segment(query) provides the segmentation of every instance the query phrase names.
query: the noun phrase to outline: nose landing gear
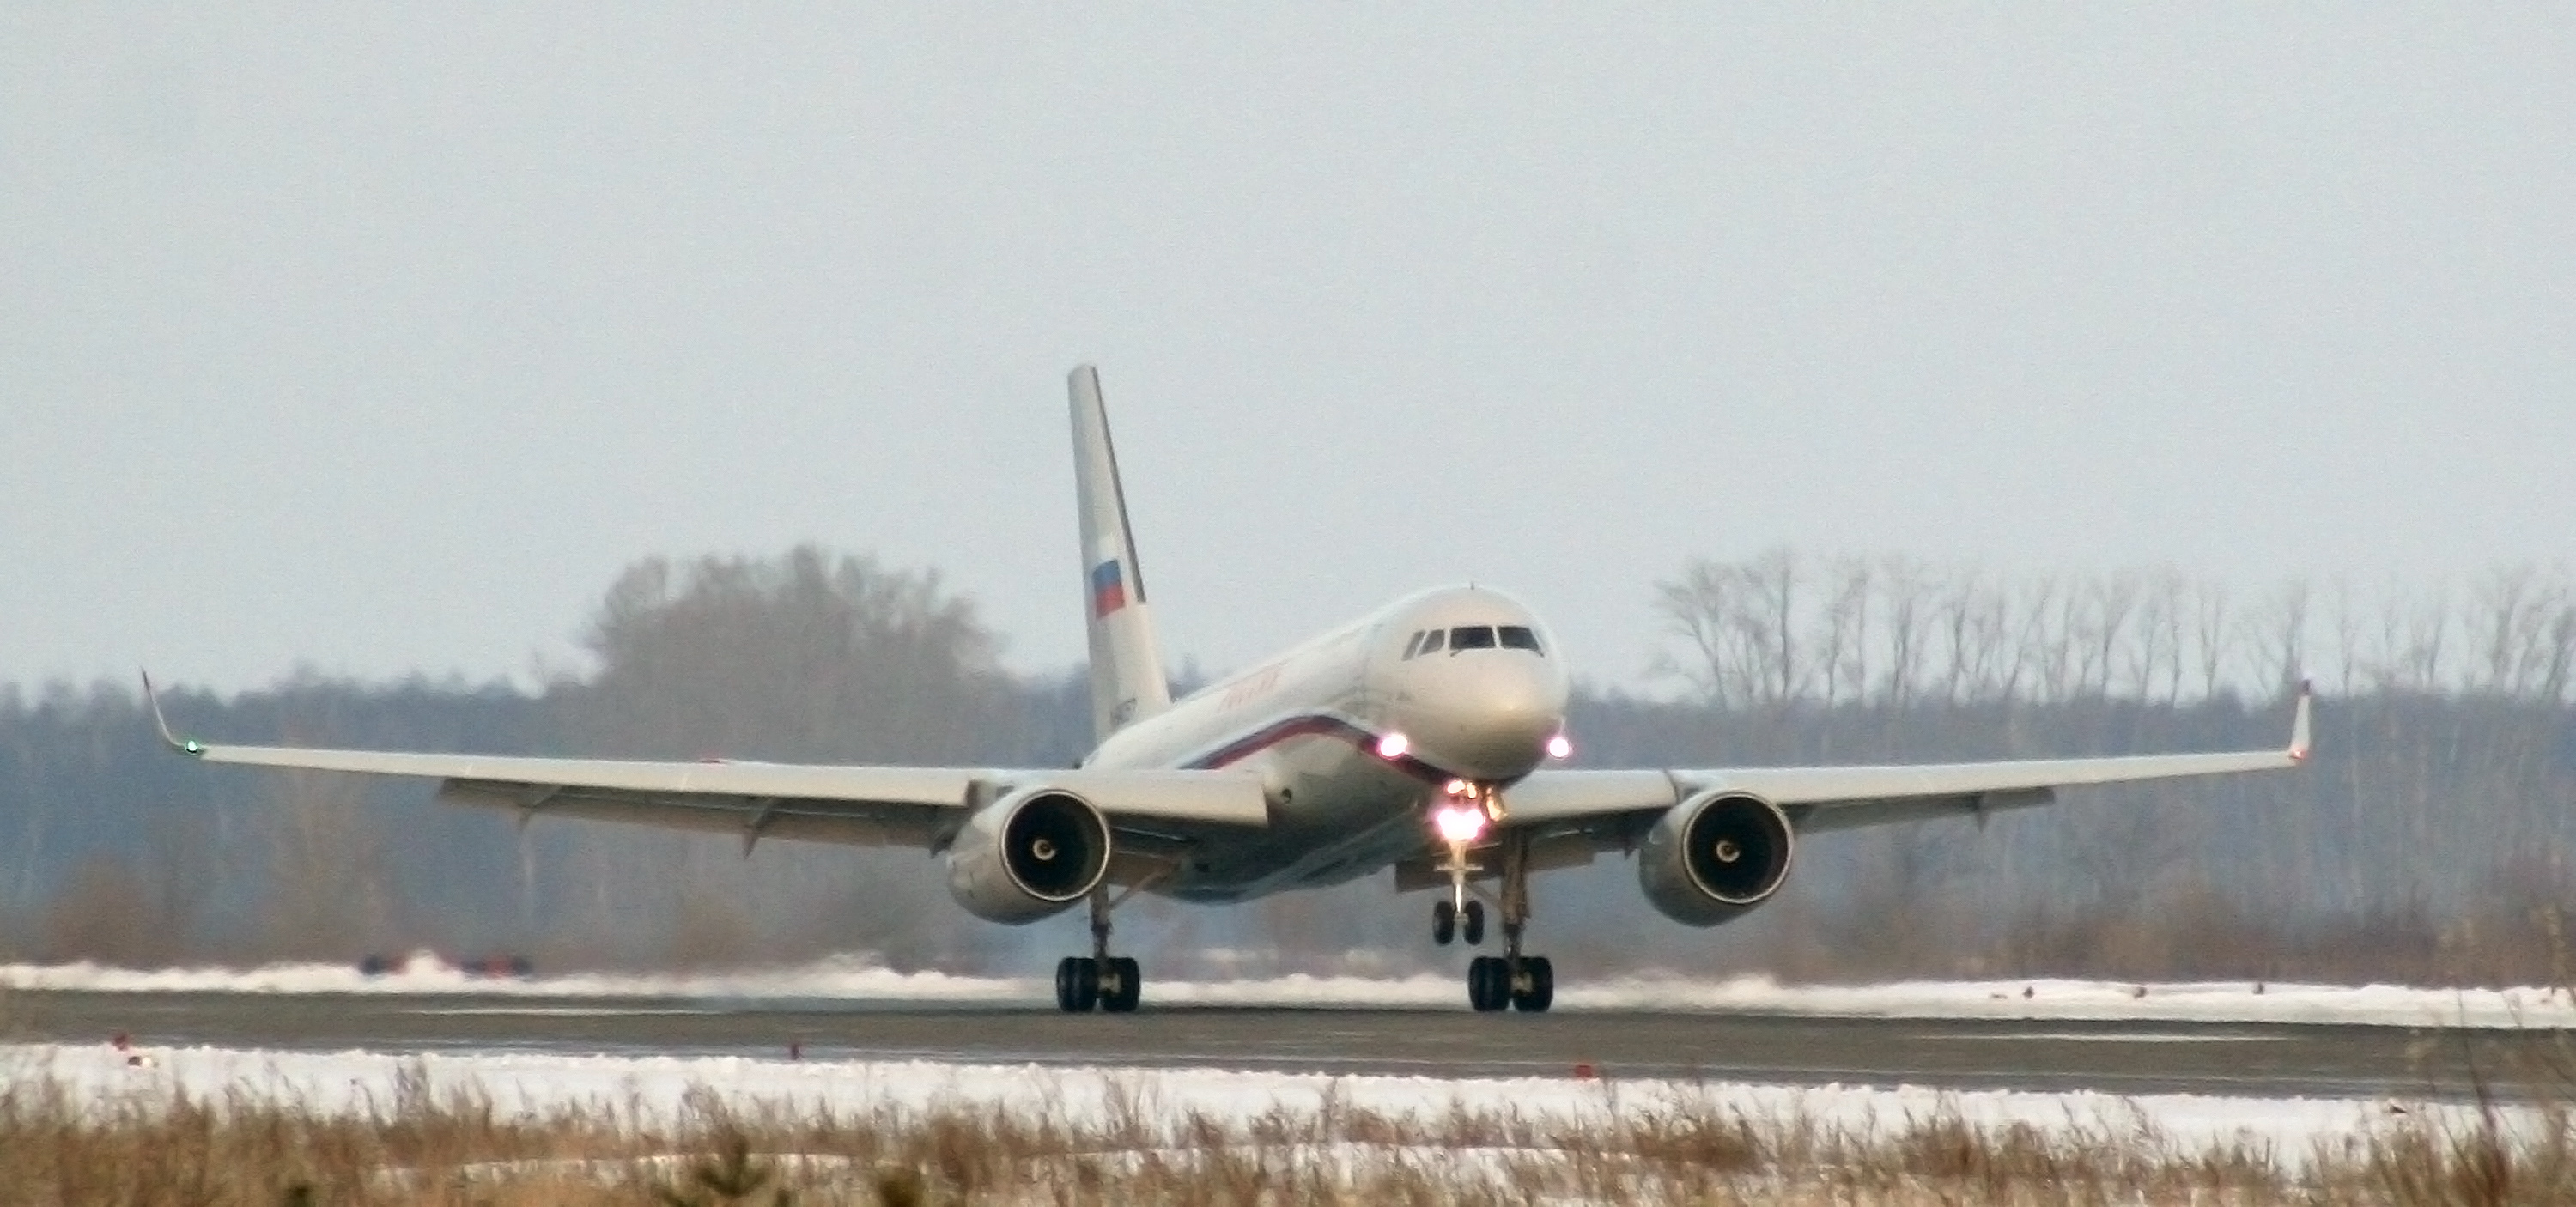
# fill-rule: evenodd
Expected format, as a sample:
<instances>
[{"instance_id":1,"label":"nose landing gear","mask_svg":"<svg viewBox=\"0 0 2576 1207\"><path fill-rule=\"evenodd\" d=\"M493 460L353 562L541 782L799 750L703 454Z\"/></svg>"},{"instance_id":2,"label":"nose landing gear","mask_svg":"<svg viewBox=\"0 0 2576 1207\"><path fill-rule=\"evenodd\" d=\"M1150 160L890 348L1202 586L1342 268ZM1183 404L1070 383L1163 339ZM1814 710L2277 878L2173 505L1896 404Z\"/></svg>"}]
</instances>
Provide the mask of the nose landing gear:
<instances>
[{"instance_id":1,"label":"nose landing gear","mask_svg":"<svg viewBox=\"0 0 2576 1207\"><path fill-rule=\"evenodd\" d=\"M1469 860L1470 848L1483 834L1500 803L1490 790L1461 781L1453 781L1432 813L1432 824L1447 848L1445 858L1435 869L1449 876L1449 896L1433 905L1433 936L1436 944L1446 946L1463 925L1465 942L1470 946L1481 945L1484 929L1483 903L1470 897L1469 879L1483 869Z\"/></svg>"},{"instance_id":2,"label":"nose landing gear","mask_svg":"<svg viewBox=\"0 0 2576 1207\"><path fill-rule=\"evenodd\" d=\"M1529 915L1528 842L1526 836L1506 834L1500 844L1502 859L1499 904L1506 951L1500 956L1479 956L1470 961L1468 973L1469 1004L1480 1013L1512 1009L1532 1013L1548 1011L1553 1002L1553 968L1547 957L1523 954L1522 939ZM1445 801L1433 810L1434 825L1447 847L1445 860L1435 869L1448 874L1449 894L1433 905L1433 939L1443 947L1459 936L1470 946L1481 945L1485 927L1484 902L1471 895L1470 878L1485 869L1469 861L1469 852L1490 823L1504 816L1498 793L1463 783L1452 783Z\"/></svg>"},{"instance_id":3,"label":"nose landing gear","mask_svg":"<svg viewBox=\"0 0 2576 1207\"><path fill-rule=\"evenodd\" d=\"M1433 936L1436 944L1446 946L1456 937L1462 937L1468 946L1480 945L1484 934L1485 912L1482 900L1468 899L1462 903L1451 897L1435 901L1433 909Z\"/></svg>"}]
</instances>

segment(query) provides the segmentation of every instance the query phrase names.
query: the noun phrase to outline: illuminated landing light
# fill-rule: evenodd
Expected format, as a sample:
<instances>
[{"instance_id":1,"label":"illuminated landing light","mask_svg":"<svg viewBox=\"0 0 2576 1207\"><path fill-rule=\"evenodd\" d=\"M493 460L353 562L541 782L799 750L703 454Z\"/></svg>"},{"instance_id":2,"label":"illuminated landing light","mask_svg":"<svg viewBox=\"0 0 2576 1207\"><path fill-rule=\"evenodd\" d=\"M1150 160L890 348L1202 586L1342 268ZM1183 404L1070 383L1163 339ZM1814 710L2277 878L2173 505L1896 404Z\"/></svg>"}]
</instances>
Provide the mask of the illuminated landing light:
<instances>
[{"instance_id":1,"label":"illuminated landing light","mask_svg":"<svg viewBox=\"0 0 2576 1207\"><path fill-rule=\"evenodd\" d=\"M1567 736L1561 733L1551 737L1546 744L1546 753L1551 759L1562 760L1569 758L1573 752L1573 745Z\"/></svg>"},{"instance_id":2,"label":"illuminated landing light","mask_svg":"<svg viewBox=\"0 0 2576 1207\"><path fill-rule=\"evenodd\" d=\"M1473 842L1480 836L1488 820L1483 810L1472 806L1451 806L1435 810L1434 817L1435 826L1444 840L1451 843L1460 844Z\"/></svg>"},{"instance_id":3,"label":"illuminated landing light","mask_svg":"<svg viewBox=\"0 0 2576 1207\"><path fill-rule=\"evenodd\" d=\"M1376 754L1383 759L1392 760L1401 758L1409 751L1409 740L1402 732L1390 731L1379 738L1375 745Z\"/></svg>"}]
</instances>

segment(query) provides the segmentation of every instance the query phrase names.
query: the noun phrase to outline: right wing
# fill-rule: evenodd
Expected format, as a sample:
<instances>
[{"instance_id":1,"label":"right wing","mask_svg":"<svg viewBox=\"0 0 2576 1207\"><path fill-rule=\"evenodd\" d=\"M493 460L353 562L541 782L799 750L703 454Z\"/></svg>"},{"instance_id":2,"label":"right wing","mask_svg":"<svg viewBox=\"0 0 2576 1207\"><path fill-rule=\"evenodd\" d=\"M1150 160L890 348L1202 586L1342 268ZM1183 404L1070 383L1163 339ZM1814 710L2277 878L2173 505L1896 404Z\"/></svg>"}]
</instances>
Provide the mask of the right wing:
<instances>
[{"instance_id":1,"label":"right wing","mask_svg":"<svg viewBox=\"0 0 2576 1207\"><path fill-rule=\"evenodd\" d=\"M2296 768L2307 760L2311 741L2311 699L2303 686L2296 704L2289 743L2273 750L1911 765L1763 767L1681 770L1541 770L1505 792L1506 824L1537 835L1586 835L1600 847L1620 846L1642 834L1664 810L1705 792L1730 791L1758 796L1781 808L1801 834L2044 805L2062 788Z\"/></svg>"},{"instance_id":2,"label":"right wing","mask_svg":"<svg viewBox=\"0 0 2576 1207\"><path fill-rule=\"evenodd\" d=\"M1198 825L1263 826L1269 818L1266 787L1255 773L1224 770L1031 770L794 764L726 761L683 762L517 757L210 744L173 736L147 678L144 689L162 740L176 751L210 763L438 780L440 797L454 802L517 810L525 818L565 816L742 835L747 843L766 836L865 845L943 847L974 809L1020 789L1043 787L1071 792L1095 805L1125 840L1184 842Z\"/></svg>"}]
</instances>

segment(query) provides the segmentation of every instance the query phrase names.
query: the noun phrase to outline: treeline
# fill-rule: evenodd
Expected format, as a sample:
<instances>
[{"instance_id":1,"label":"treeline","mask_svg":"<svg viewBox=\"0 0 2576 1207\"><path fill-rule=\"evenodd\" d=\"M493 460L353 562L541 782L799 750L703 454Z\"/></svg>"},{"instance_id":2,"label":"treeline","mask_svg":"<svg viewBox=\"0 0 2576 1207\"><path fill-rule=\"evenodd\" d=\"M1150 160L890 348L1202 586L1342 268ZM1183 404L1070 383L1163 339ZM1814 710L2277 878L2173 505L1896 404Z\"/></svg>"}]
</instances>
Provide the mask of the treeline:
<instances>
[{"instance_id":1,"label":"treeline","mask_svg":"<svg viewBox=\"0 0 2576 1207\"><path fill-rule=\"evenodd\" d=\"M1677 643L1663 666L1711 706L1774 710L1803 705L2040 704L2107 698L2171 705L2226 696L2269 697L2317 674L2335 695L2433 694L2565 705L2576 688L2576 587L2565 569L2503 565L2456 586L2359 588L2348 580L2291 579L2251 598L2168 569L2011 577L1897 556L1808 559L1776 548L1740 562L1698 561L1655 589L1656 607Z\"/></svg>"},{"instance_id":2,"label":"treeline","mask_svg":"<svg viewBox=\"0 0 2576 1207\"><path fill-rule=\"evenodd\" d=\"M2074 793L2058 806L1993 819L1821 836L1806 845L1784 897L1742 923L1704 933L1664 922L1642 903L1624 859L1541 877L1535 938L1570 967L1779 972L1804 977L2067 974L2520 982L2560 978L2560 913L2576 894L2565 852L2576 833L2576 594L2566 573L2507 568L2443 590L2366 592L2293 583L2248 599L2165 572L2014 578L1896 559L1807 559L1776 551L1736 563L1699 562L1657 588L1679 700L1586 689L1571 720L1583 765L1678 765L2014 757L2274 745L2286 736L2290 684L2319 683L2318 758L2306 773ZM529 954L548 966L748 963L862 950L897 965L1026 972L1081 942L1078 918L1018 930L981 924L948 903L938 863L915 852L739 842L434 806L427 785L201 766L159 752L131 689L0 688L0 942L11 958L151 963L346 958L412 948ZM216 740L567 754L1062 766L1088 744L1087 697L1077 674L1029 680L999 667L996 635L934 575L804 548L779 557L640 562L609 588L584 631L593 666L535 692L458 683L360 684L303 679L228 698L184 690L164 698L176 724ZM1141 898L1121 911L1121 936L1177 972L1309 968L1402 971L1454 956L1427 944L1427 902L1374 881L1217 911Z\"/></svg>"}]
</instances>

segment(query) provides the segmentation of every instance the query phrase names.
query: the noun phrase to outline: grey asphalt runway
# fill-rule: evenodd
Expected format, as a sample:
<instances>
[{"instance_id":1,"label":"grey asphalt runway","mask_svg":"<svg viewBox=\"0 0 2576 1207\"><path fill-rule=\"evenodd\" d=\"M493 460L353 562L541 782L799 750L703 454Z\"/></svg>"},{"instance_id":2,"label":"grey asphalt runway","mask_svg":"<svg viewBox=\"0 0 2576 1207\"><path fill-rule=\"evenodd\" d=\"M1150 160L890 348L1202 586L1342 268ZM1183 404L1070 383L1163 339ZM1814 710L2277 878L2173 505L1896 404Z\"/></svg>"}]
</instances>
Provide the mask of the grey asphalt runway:
<instances>
[{"instance_id":1,"label":"grey asphalt runway","mask_svg":"<svg viewBox=\"0 0 2576 1207\"><path fill-rule=\"evenodd\" d=\"M2567 1095L2572 1067L2566 1033L2358 1026L1823 1018L1776 1015L1593 1012L1484 1016L1452 1011L1167 1007L1125 1016L1071 1015L1024 1006L927 1006L820 999L540 998L516 995L137 993L14 990L0 998L0 1036L14 1042L104 1043L120 1032L147 1046L211 1045L306 1050L495 1051L785 1058L793 1044L805 1059L883 1059L1241 1069L1454 1078L1601 1075L1774 1083L2320 1097L2467 1098L2484 1087L2505 1100Z\"/></svg>"}]
</instances>

